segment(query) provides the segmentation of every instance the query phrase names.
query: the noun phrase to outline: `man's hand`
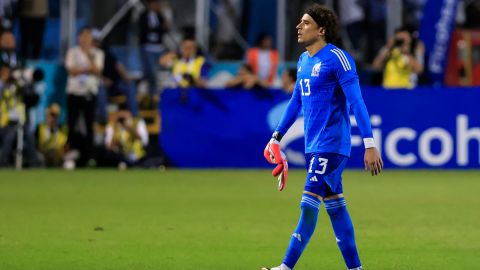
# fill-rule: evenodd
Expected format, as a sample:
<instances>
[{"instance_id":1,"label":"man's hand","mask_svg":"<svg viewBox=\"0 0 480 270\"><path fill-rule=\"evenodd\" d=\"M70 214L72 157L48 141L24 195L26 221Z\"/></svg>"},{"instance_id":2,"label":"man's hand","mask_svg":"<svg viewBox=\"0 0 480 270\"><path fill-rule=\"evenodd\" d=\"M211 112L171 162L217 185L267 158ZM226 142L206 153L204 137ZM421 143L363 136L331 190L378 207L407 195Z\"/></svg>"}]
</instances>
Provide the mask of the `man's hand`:
<instances>
[{"instance_id":1,"label":"man's hand","mask_svg":"<svg viewBox=\"0 0 480 270\"><path fill-rule=\"evenodd\" d=\"M280 152L280 148L279 141L275 140L277 139L272 138L268 143L265 148L264 151L264 156L268 162L272 164L276 164L278 163L277 161L282 159L281 156Z\"/></svg>"},{"instance_id":2,"label":"man's hand","mask_svg":"<svg viewBox=\"0 0 480 270\"><path fill-rule=\"evenodd\" d=\"M278 177L278 188L281 192L284 189L288 175L288 161L284 153L280 149L279 141L273 138L269 142L265 148L264 152L264 156L269 163L278 165L273 169L272 174L274 177Z\"/></svg>"},{"instance_id":3,"label":"man's hand","mask_svg":"<svg viewBox=\"0 0 480 270\"><path fill-rule=\"evenodd\" d=\"M371 147L373 148L369 148L365 149L364 162L365 166L365 170L370 170L372 175L372 176L377 175L382 171L383 167L383 162L379 152L376 147Z\"/></svg>"}]
</instances>

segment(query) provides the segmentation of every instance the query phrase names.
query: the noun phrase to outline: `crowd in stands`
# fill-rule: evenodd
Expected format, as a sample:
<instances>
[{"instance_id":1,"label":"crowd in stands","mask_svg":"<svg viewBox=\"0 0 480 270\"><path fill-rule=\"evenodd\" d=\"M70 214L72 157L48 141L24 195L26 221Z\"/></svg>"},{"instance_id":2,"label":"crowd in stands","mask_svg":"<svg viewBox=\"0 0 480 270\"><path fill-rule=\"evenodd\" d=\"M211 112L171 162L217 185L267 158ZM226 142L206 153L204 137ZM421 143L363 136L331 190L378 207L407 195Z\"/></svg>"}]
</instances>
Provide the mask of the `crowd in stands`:
<instances>
[{"instance_id":1,"label":"crowd in stands","mask_svg":"<svg viewBox=\"0 0 480 270\"><path fill-rule=\"evenodd\" d=\"M62 166L68 169L84 166L153 167L163 164L164 160L150 153L149 146L159 141L149 132L148 125L142 115L142 110L153 110L155 115L162 87L166 86L183 88L181 102L188 102L188 88L207 88L212 57L197 44L194 33L186 28L175 50L169 50L164 41L164 37L173 28L171 16L167 16L158 0L146 0L144 10L138 20L139 53L143 77L139 78L131 75L129 71L104 41L100 31L88 26L81 28L77 36L77 45L67 51L63 63L68 77L65 89L66 107L49 101L45 114L44 121L32 128L29 122L29 109L37 105L42 93L36 90L36 86L43 78L41 71L23 72L28 69L24 59L39 59L48 8L48 0L21 1L19 16L20 46L11 30L11 24L14 19L6 8L0 8L1 31L0 38L0 168L22 164L30 167L47 166ZM382 85L389 89L413 89L418 83L423 75L425 47L419 39L414 23L397 28L395 35L387 39L377 36L367 37L376 48L369 65L371 69L382 74ZM296 70L294 64L280 68L280 60L271 35L263 33L259 35L257 42L245 51L237 73L223 83L224 88L245 91L268 91L272 88L282 89L288 95L293 92L296 80ZM384 6L370 5L369 20L378 22L378 29L374 31L364 31L366 17L365 8L359 7L359 1L341 0L338 4L340 20L344 27L354 55L361 62L369 61L369 50L373 47L363 44L366 36L385 32ZM224 14L235 13L228 1L222 1L225 5ZM147 84L147 90L142 97L138 90L141 83ZM159 80L159 71L168 72L168 79ZM115 108L111 109L112 100L120 100ZM229 41L223 40L222 51ZM61 114L67 116L62 120ZM220 49L215 45L213 50Z\"/></svg>"}]
</instances>

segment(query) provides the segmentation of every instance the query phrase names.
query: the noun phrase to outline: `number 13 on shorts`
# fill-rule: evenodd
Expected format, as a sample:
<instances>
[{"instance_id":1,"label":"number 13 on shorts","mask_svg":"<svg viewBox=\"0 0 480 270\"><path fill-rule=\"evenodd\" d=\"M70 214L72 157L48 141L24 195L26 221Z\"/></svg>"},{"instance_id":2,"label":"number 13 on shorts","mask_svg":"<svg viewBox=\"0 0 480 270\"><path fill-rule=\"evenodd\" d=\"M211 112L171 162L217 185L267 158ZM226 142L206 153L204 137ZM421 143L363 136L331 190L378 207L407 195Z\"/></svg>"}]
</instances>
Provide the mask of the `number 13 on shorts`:
<instances>
[{"instance_id":1,"label":"number 13 on shorts","mask_svg":"<svg viewBox=\"0 0 480 270\"><path fill-rule=\"evenodd\" d=\"M315 156L311 158L311 159L308 172L311 173L313 172L313 166L316 158L319 160L318 161L318 167L314 170L315 174L317 174L321 175L325 173L327 168L328 159L320 157L317 158Z\"/></svg>"}]
</instances>

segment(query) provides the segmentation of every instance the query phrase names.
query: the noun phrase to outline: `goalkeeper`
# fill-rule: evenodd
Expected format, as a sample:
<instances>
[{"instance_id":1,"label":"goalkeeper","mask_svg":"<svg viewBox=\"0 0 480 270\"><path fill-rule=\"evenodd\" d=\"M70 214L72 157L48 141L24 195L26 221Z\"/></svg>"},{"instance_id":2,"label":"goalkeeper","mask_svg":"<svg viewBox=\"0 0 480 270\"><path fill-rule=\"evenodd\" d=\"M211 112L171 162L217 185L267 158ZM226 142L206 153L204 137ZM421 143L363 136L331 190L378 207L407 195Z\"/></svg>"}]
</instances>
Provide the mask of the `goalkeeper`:
<instances>
[{"instance_id":1,"label":"goalkeeper","mask_svg":"<svg viewBox=\"0 0 480 270\"><path fill-rule=\"evenodd\" d=\"M300 56L297 66L297 79L293 94L278 126L266 148L264 154L268 162L278 164L272 174L279 177L279 190L283 189L287 180L288 166L285 156L280 150L279 142L295 120L300 108L304 115L305 149L309 164L306 182L300 205L301 213L298 225L292 236L282 264L271 270L289 270L294 268L315 229L319 208L322 201L330 218L337 243L348 269L358 270L362 269L355 242L353 225L347 210L342 185L342 173L349 158L351 147L351 140L349 111L352 110L364 141L365 151L364 161L366 170L370 170L372 175L380 173L383 167L383 162L375 145L367 110L362 97L354 62L349 54L333 45L337 35L337 17L332 11L319 5L315 5L306 10L297 27L298 42L306 47L306 51Z\"/></svg>"}]
</instances>

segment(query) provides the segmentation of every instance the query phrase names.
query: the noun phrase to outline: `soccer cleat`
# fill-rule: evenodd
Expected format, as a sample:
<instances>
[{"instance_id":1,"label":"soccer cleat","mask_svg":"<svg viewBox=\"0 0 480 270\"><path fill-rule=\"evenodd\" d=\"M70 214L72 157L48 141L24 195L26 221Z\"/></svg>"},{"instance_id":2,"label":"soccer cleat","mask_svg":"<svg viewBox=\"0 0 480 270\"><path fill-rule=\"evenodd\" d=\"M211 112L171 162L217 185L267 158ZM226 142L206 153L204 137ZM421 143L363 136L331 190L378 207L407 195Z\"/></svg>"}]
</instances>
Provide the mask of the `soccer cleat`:
<instances>
[{"instance_id":1,"label":"soccer cleat","mask_svg":"<svg viewBox=\"0 0 480 270\"><path fill-rule=\"evenodd\" d=\"M261 270L292 270L284 264L283 264L277 267L270 268L262 267Z\"/></svg>"}]
</instances>

